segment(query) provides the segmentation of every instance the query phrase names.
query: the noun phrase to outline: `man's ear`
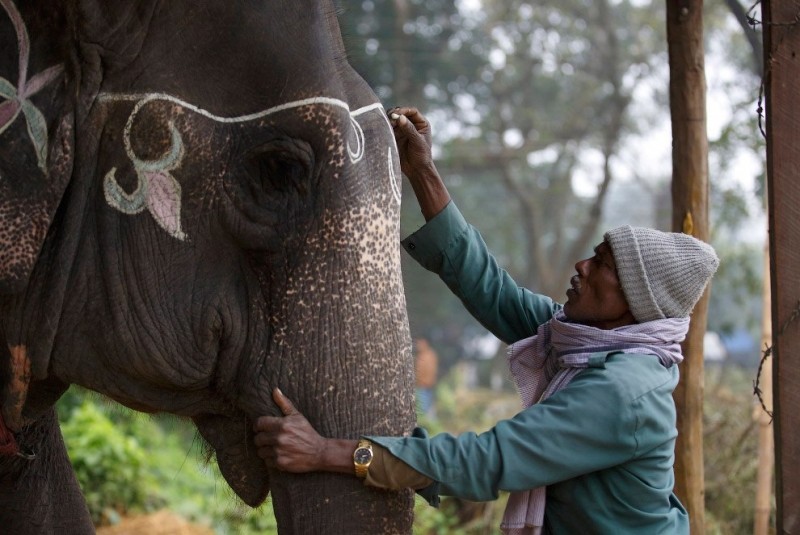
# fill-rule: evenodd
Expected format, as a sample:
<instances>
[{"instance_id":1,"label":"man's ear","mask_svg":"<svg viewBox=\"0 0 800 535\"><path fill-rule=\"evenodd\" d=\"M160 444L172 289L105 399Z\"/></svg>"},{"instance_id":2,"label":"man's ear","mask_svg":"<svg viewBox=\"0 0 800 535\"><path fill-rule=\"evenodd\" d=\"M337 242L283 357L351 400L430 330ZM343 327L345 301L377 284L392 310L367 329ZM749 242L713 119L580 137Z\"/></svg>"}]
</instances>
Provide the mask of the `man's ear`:
<instances>
[{"instance_id":1,"label":"man's ear","mask_svg":"<svg viewBox=\"0 0 800 535\"><path fill-rule=\"evenodd\" d=\"M12 0L1 0L0 5L0 295L18 293L26 287L53 218L72 174L74 139L74 120L65 70L67 59L64 43L66 20L53 9L46 13L44 6L35 6L25 3L25 13L20 13Z\"/></svg>"}]
</instances>

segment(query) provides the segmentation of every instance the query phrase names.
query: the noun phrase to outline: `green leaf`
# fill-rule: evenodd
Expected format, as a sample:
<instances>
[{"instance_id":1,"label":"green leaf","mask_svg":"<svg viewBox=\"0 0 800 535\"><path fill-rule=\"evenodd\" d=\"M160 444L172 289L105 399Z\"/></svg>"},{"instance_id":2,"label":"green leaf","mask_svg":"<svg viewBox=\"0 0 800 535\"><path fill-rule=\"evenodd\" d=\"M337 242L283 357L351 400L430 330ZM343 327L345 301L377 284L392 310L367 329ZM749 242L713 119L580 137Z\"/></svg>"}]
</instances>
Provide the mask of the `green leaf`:
<instances>
[{"instance_id":1,"label":"green leaf","mask_svg":"<svg viewBox=\"0 0 800 535\"><path fill-rule=\"evenodd\" d=\"M11 99L16 98L17 94L16 87L10 82L6 79L0 76L0 96L1 96L7 99Z\"/></svg>"},{"instance_id":2,"label":"green leaf","mask_svg":"<svg viewBox=\"0 0 800 535\"><path fill-rule=\"evenodd\" d=\"M47 171L47 149L48 145L47 128L45 119L41 112L28 100L22 101L22 109L27 121L28 131L35 148L39 167L46 175Z\"/></svg>"}]
</instances>

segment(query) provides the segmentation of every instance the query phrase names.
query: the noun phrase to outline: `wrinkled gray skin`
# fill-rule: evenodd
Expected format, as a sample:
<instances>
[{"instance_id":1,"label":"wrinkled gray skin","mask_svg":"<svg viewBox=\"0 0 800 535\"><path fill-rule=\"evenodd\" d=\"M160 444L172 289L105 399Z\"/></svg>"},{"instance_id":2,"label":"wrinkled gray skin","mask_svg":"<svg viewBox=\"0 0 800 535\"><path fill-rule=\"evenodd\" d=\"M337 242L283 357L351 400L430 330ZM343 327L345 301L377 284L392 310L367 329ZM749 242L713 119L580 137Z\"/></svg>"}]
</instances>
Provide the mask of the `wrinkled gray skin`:
<instances>
[{"instance_id":1,"label":"wrinkled gray skin","mask_svg":"<svg viewBox=\"0 0 800 535\"><path fill-rule=\"evenodd\" d=\"M0 426L14 433L12 442L0 446L38 454L34 461L13 455L0 456L0 526L12 533L80 533L93 531L66 457L52 406L70 383L80 384L143 412L165 411L191 418L212 448L226 481L244 502L257 507L271 491L281 533L409 533L413 501L409 492L391 493L367 489L355 478L341 475L268 473L252 447L252 419L277 412L269 393L279 385L324 436L408 433L414 421L410 345L399 262L399 164L391 130L375 95L347 63L332 4L317 0L224 1L194 0L111 2L104 0L65 2L0 0L0 76L17 88L17 96L0 95L0 179ZM31 42L26 63L19 25L12 22L15 8ZM27 112L12 113L23 100Z\"/></svg>"}]
</instances>

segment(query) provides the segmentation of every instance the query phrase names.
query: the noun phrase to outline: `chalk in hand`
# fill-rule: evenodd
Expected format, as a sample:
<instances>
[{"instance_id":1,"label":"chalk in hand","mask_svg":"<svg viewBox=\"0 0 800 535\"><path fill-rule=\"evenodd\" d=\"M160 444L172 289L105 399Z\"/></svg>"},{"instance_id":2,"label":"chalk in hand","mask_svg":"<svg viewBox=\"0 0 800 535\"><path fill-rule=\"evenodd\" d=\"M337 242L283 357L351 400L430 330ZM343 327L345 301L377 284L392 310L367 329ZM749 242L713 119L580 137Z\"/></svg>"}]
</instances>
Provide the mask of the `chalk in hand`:
<instances>
[{"instance_id":1,"label":"chalk in hand","mask_svg":"<svg viewBox=\"0 0 800 535\"><path fill-rule=\"evenodd\" d=\"M400 115L396 113L392 113L390 116L392 120L398 120L400 117Z\"/></svg>"}]
</instances>

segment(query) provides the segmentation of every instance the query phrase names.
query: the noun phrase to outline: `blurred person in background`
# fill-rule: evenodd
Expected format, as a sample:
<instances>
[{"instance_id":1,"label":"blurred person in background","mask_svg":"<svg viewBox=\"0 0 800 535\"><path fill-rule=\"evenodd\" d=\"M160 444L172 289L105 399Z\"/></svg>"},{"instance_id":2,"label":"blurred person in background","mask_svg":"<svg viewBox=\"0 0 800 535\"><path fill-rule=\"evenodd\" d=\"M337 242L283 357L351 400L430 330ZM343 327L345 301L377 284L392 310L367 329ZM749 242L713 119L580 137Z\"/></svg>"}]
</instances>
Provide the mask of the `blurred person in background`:
<instances>
[{"instance_id":1,"label":"blurred person in background","mask_svg":"<svg viewBox=\"0 0 800 535\"><path fill-rule=\"evenodd\" d=\"M425 338L417 338L415 342L415 377L417 401L419 409L422 413L431 418L435 418L435 388L437 380L438 370L438 356L428 340Z\"/></svg>"}]
</instances>

